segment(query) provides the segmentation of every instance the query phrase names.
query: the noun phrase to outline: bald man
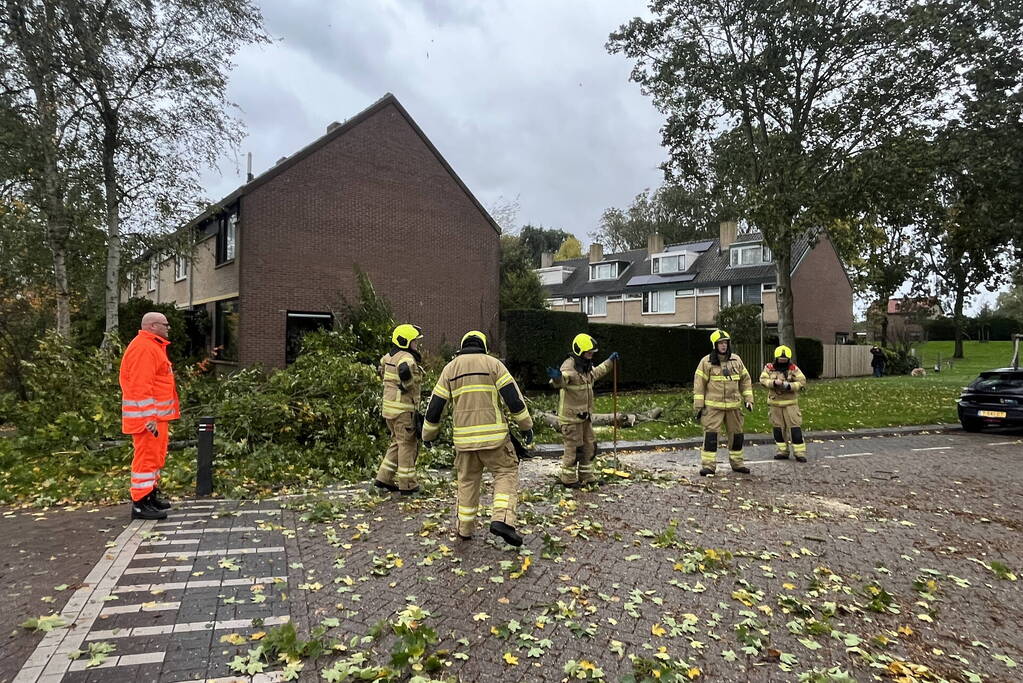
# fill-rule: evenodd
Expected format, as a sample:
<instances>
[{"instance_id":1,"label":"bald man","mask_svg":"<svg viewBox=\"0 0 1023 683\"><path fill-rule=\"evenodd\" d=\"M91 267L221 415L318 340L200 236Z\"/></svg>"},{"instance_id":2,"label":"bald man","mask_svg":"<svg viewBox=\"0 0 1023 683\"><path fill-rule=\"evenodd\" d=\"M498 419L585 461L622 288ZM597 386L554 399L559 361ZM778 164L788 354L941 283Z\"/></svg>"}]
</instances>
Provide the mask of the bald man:
<instances>
[{"instance_id":1,"label":"bald man","mask_svg":"<svg viewBox=\"0 0 1023 683\"><path fill-rule=\"evenodd\" d=\"M167 353L170 326L165 316L158 312L149 312L143 316L139 332L126 349L120 366L120 384L122 391L122 432L132 436L134 453L131 469L130 491L132 503L131 519L164 519L171 505L161 494L159 488L160 472L166 460L170 421L179 418L179 404L172 366Z\"/></svg>"}]
</instances>

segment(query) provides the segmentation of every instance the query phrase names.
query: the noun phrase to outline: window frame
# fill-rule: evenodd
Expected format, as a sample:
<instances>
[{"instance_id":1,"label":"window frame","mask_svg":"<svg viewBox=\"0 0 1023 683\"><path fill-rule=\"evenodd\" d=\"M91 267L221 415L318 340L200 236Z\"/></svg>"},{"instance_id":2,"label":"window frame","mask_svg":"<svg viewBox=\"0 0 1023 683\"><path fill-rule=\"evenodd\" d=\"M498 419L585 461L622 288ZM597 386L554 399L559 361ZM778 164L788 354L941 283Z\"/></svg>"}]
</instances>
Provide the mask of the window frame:
<instances>
[{"instance_id":1,"label":"window frame","mask_svg":"<svg viewBox=\"0 0 1023 683\"><path fill-rule=\"evenodd\" d=\"M183 255L175 254L174 259L174 270L175 282L180 282L188 279L190 269L189 258Z\"/></svg>"},{"instance_id":2,"label":"window frame","mask_svg":"<svg viewBox=\"0 0 1023 683\"><path fill-rule=\"evenodd\" d=\"M233 314L240 318L239 298L235 298L223 299L214 302L213 339L213 347L215 351L215 360L222 362L239 363L238 344L238 328L234 330L235 337L234 344L234 358L224 356L224 350L228 348L225 337L224 317L230 313L225 314L223 308L232 304L234 308Z\"/></svg>"},{"instance_id":3,"label":"window frame","mask_svg":"<svg viewBox=\"0 0 1023 683\"><path fill-rule=\"evenodd\" d=\"M730 258L729 267L733 268L742 267L748 267L764 265L771 262L764 259L766 249L766 255L770 255L770 249L761 243L733 245L730 249ZM757 254L754 261L747 263L742 263L742 254L749 253Z\"/></svg>"},{"instance_id":4,"label":"window frame","mask_svg":"<svg viewBox=\"0 0 1023 683\"><path fill-rule=\"evenodd\" d=\"M604 281L615 280L620 277L620 270L618 262L604 262L598 263L590 264L589 276L589 281ZM606 267L610 268L612 274L608 277L595 277L601 267Z\"/></svg>"},{"instance_id":5,"label":"window frame","mask_svg":"<svg viewBox=\"0 0 1023 683\"><path fill-rule=\"evenodd\" d=\"M216 266L232 263L237 255L238 210L236 209L217 219L216 244Z\"/></svg>"},{"instance_id":6,"label":"window frame","mask_svg":"<svg viewBox=\"0 0 1023 683\"><path fill-rule=\"evenodd\" d=\"M686 268L685 257L685 253L675 253L669 252L651 256L651 274L669 274L685 272ZM675 258L676 268L672 270L665 270L663 266L663 261Z\"/></svg>"},{"instance_id":7,"label":"window frame","mask_svg":"<svg viewBox=\"0 0 1023 683\"><path fill-rule=\"evenodd\" d=\"M672 315L676 313L674 289L669 290L651 290L643 293L642 315ZM671 310L661 310L661 303L669 303ZM652 310L651 301L655 298L650 295L656 295L656 306L657 310Z\"/></svg>"},{"instance_id":8,"label":"window frame","mask_svg":"<svg viewBox=\"0 0 1023 683\"><path fill-rule=\"evenodd\" d=\"M159 279L159 263L157 259L159 257L155 256L150 256L147 285L147 293L156 291Z\"/></svg>"},{"instance_id":9,"label":"window frame","mask_svg":"<svg viewBox=\"0 0 1023 683\"><path fill-rule=\"evenodd\" d=\"M582 305L582 311L589 317L606 317L607 313L607 295L591 295L583 298ZM602 300L603 302L603 312L597 312L597 307L593 304Z\"/></svg>"}]
</instances>

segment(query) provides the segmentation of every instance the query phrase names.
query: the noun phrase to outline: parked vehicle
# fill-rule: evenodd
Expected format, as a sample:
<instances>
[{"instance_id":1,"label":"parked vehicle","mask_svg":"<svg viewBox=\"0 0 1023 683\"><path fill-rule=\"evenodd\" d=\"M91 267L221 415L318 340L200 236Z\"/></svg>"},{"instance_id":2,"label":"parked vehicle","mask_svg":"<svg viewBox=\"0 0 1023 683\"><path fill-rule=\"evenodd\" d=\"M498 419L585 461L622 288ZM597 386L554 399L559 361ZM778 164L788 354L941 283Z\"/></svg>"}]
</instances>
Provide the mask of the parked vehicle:
<instances>
[{"instance_id":1,"label":"parked vehicle","mask_svg":"<svg viewBox=\"0 0 1023 683\"><path fill-rule=\"evenodd\" d=\"M1014 335L1015 349L1012 366L983 372L971 384L964 388L957 402L958 417L965 431L976 432L985 427L1000 427L1023 426L1023 371L1019 367L1019 347L1022 335Z\"/></svg>"}]
</instances>

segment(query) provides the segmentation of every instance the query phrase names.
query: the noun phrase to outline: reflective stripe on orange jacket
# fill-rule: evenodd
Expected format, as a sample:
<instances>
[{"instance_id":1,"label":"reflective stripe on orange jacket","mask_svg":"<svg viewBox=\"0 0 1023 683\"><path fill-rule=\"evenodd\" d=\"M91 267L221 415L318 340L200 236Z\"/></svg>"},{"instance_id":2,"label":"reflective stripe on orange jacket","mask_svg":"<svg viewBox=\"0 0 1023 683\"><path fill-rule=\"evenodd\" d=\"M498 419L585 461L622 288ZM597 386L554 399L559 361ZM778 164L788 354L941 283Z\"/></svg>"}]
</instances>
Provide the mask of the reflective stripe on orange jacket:
<instances>
[{"instance_id":1,"label":"reflective stripe on orange jacket","mask_svg":"<svg viewBox=\"0 0 1023 683\"><path fill-rule=\"evenodd\" d=\"M120 368L120 384L122 391L122 433L133 434L142 432L149 421L165 422L179 418L179 401L172 366L167 354L168 340L143 330L134 338L125 351Z\"/></svg>"}]
</instances>

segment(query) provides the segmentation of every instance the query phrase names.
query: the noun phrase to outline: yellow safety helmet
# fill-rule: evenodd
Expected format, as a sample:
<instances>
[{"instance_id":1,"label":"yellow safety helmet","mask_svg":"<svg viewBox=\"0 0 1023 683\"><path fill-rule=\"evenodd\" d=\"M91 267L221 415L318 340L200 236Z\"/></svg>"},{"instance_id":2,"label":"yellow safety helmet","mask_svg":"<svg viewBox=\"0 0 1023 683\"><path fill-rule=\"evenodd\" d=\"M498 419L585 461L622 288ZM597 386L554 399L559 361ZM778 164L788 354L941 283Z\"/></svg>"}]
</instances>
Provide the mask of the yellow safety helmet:
<instances>
[{"instance_id":1,"label":"yellow safety helmet","mask_svg":"<svg viewBox=\"0 0 1023 683\"><path fill-rule=\"evenodd\" d=\"M730 335L725 331L721 329L717 329L711 334L710 339L712 346L716 346L719 341L730 341Z\"/></svg>"},{"instance_id":2,"label":"yellow safety helmet","mask_svg":"<svg viewBox=\"0 0 1023 683\"><path fill-rule=\"evenodd\" d=\"M484 352L488 352L488 341L485 334L476 330L471 330L462 337L461 343L461 347L464 348L467 340L474 337L480 340L483 346Z\"/></svg>"},{"instance_id":3,"label":"yellow safety helmet","mask_svg":"<svg viewBox=\"0 0 1023 683\"><path fill-rule=\"evenodd\" d=\"M788 346L782 345L776 348L774 352L774 358L784 357L788 359L791 359L793 355L791 350Z\"/></svg>"},{"instance_id":4,"label":"yellow safety helmet","mask_svg":"<svg viewBox=\"0 0 1023 683\"><path fill-rule=\"evenodd\" d=\"M423 336L422 328L418 326L410 324L401 324L395 328L392 334L392 341L394 345L401 349L408 349L411 342Z\"/></svg>"},{"instance_id":5,"label":"yellow safety helmet","mask_svg":"<svg viewBox=\"0 0 1023 683\"><path fill-rule=\"evenodd\" d=\"M597 345L595 339L591 336L585 333L580 333L574 337L572 344L572 350L575 355L580 356L586 352L593 351L597 351Z\"/></svg>"}]
</instances>

